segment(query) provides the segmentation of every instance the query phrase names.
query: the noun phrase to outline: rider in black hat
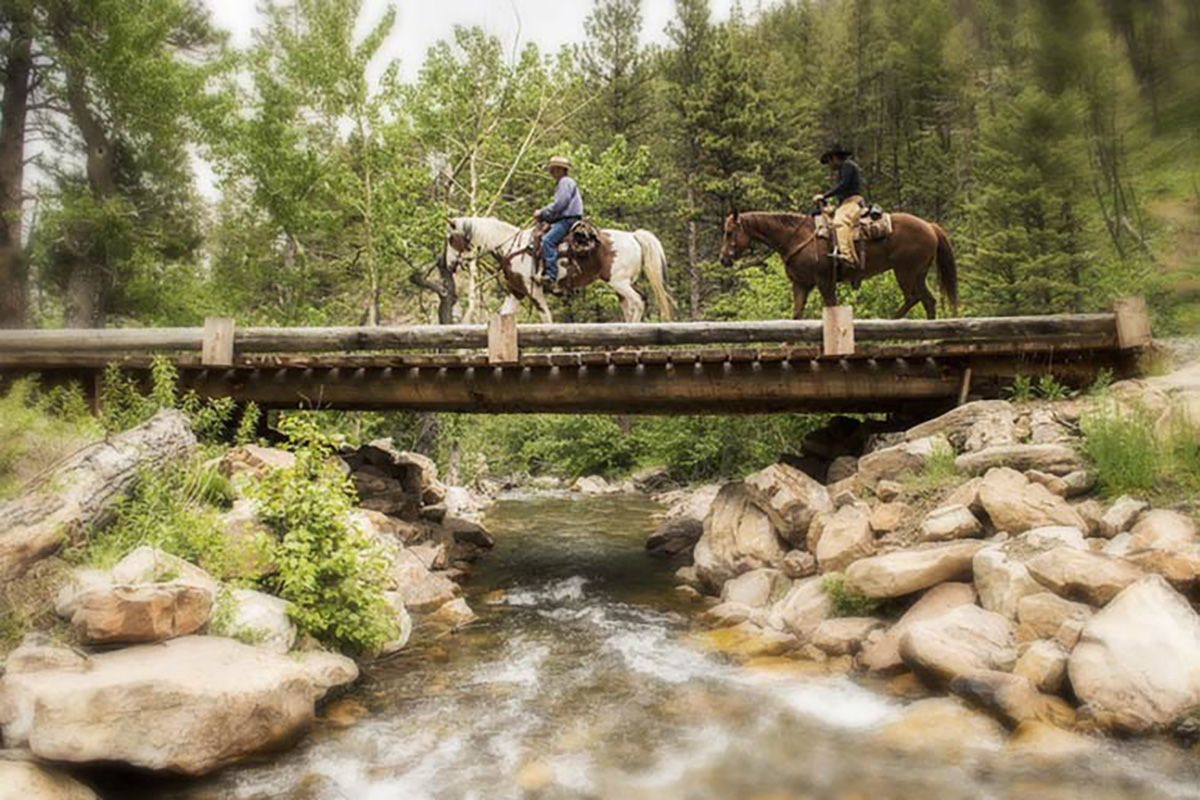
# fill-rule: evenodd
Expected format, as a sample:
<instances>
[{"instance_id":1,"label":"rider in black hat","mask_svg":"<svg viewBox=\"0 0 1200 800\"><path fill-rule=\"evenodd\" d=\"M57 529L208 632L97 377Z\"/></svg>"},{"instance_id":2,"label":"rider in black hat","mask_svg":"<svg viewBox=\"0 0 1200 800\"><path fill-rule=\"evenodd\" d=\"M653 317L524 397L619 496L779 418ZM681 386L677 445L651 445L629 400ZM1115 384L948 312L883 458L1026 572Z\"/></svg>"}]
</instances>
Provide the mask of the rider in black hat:
<instances>
[{"instance_id":1,"label":"rider in black hat","mask_svg":"<svg viewBox=\"0 0 1200 800\"><path fill-rule=\"evenodd\" d=\"M837 171L837 184L827 192L814 196L814 202L821 206L832 196L838 203L833 222L837 240L837 251L831 255L851 265L857 265L858 260L853 238L853 231L858 224L864 211L863 196L863 183L859 166L852 160L853 152L839 144L834 144L820 156L821 164L827 164Z\"/></svg>"}]
</instances>

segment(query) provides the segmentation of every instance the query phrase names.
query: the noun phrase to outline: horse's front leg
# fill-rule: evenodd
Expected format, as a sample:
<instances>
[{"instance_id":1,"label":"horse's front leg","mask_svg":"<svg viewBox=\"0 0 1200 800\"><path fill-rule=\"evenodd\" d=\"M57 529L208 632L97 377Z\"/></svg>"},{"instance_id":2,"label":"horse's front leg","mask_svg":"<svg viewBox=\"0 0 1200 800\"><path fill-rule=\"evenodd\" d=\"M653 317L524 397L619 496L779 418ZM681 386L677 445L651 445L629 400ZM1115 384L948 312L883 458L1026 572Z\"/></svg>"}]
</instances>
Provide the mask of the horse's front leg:
<instances>
[{"instance_id":1,"label":"horse's front leg","mask_svg":"<svg viewBox=\"0 0 1200 800\"><path fill-rule=\"evenodd\" d=\"M809 295L812 289L812 285L803 285L799 283L793 283L793 320L799 320L803 318Z\"/></svg>"},{"instance_id":2,"label":"horse's front leg","mask_svg":"<svg viewBox=\"0 0 1200 800\"><path fill-rule=\"evenodd\" d=\"M529 296L535 305L542 317L544 323L549 324L553 323L553 317L546 299L542 287L535 282L530 282Z\"/></svg>"}]
</instances>

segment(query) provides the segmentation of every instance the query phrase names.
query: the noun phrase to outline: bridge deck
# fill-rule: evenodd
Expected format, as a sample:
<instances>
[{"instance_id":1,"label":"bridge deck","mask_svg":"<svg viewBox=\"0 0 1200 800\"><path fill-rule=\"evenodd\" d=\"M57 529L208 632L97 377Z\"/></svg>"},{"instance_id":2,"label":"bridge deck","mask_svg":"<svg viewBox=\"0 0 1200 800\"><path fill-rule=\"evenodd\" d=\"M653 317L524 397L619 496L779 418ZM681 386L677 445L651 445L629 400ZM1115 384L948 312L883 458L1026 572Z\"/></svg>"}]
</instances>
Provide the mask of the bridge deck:
<instances>
[{"instance_id":1,"label":"bridge deck","mask_svg":"<svg viewBox=\"0 0 1200 800\"><path fill-rule=\"evenodd\" d=\"M398 409L497 413L570 412L686 414L804 411L884 412L952 404L965 396L998 396L1016 375L1051 375L1064 384L1084 387L1105 369L1118 378L1138 374L1138 356L1149 342L1148 333L1131 339L1118 314L899 322L865 319L854 324L853 333L865 341L836 356L827 356L828 332L820 322L701 323L511 326L507 351L483 326L309 329L224 329L225 355L215 354L203 329L0 332L0 379L38 372L51 382L79 380L94 393L99 374L111 363L135 374L147 375L154 355L169 357L179 369L181 386L208 397L230 397L274 408ZM396 352L420 348L437 352Z\"/></svg>"}]
</instances>

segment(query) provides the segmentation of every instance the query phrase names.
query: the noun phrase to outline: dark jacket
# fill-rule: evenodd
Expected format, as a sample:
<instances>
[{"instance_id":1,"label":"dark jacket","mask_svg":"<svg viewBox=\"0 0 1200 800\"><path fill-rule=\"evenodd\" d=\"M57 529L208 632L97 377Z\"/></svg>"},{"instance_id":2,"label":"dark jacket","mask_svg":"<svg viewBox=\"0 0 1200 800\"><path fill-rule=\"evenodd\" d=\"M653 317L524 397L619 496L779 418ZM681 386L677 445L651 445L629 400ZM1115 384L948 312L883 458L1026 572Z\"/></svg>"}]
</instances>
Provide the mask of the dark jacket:
<instances>
[{"instance_id":1,"label":"dark jacket","mask_svg":"<svg viewBox=\"0 0 1200 800\"><path fill-rule=\"evenodd\" d=\"M838 183L831 189L825 193L824 197L836 197L839 203L852 196L857 195L862 196L864 192L863 183L859 166L852 159L846 159L840 166L838 174Z\"/></svg>"}]
</instances>

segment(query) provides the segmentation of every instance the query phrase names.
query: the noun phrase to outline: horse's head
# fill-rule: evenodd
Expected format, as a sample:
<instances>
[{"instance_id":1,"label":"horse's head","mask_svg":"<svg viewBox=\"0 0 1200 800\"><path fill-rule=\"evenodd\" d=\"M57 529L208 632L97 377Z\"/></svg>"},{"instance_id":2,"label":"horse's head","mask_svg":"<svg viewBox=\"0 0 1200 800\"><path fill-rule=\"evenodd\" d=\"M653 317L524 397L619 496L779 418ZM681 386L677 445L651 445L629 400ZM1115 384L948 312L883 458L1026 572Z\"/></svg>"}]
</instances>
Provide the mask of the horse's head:
<instances>
[{"instance_id":1,"label":"horse's head","mask_svg":"<svg viewBox=\"0 0 1200 800\"><path fill-rule=\"evenodd\" d=\"M466 219L461 217L456 217L448 219L448 226L445 241L445 262L452 271L457 271L463 259L465 253L472 249L472 238L470 225Z\"/></svg>"},{"instance_id":2,"label":"horse's head","mask_svg":"<svg viewBox=\"0 0 1200 800\"><path fill-rule=\"evenodd\" d=\"M741 256L750 246L751 240L742 223L741 216L737 211L732 211L725 219L723 227L723 235L720 256L721 264L727 267L732 266L735 260Z\"/></svg>"}]
</instances>

